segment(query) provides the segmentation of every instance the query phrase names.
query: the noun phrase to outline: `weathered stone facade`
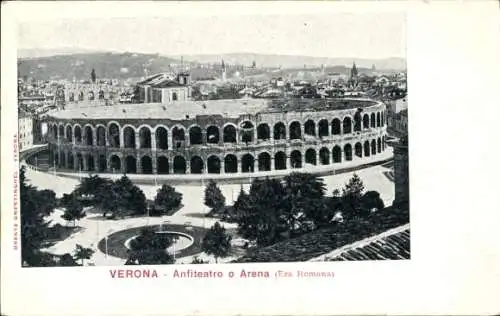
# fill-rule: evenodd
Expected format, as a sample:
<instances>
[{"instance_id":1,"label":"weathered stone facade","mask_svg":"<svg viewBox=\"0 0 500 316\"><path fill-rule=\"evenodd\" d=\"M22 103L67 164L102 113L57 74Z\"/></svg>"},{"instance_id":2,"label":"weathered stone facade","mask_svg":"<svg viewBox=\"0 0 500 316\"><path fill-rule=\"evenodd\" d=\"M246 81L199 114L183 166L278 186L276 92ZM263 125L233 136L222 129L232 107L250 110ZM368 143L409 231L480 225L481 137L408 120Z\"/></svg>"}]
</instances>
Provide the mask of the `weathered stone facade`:
<instances>
[{"instance_id":1,"label":"weathered stone facade","mask_svg":"<svg viewBox=\"0 0 500 316\"><path fill-rule=\"evenodd\" d=\"M395 196L394 205L408 205L409 201L409 168L408 145L408 138L404 137L400 142L394 145L394 170Z\"/></svg>"}]
</instances>

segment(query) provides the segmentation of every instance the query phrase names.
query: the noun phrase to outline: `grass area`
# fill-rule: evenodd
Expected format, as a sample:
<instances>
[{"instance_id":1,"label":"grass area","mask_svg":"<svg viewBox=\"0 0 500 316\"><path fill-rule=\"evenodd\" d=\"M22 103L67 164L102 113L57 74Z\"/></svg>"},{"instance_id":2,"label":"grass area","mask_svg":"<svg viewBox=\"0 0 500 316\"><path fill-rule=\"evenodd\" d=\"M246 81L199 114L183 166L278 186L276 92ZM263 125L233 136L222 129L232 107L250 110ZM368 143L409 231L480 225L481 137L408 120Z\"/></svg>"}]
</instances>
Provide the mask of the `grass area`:
<instances>
[{"instance_id":1,"label":"grass area","mask_svg":"<svg viewBox=\"0 0 500 316\"><path fill-rule=\"evenodd\" d=\"M237 263L258 262L295 262L306 261L327 253L341 247L352 243L381 233L388 230L405 224L409 222L409 215L408 211L397 210L390 207L383 210L372 213L365 219L351 220L344 223L338 223L331 227L322 229L266 247L256 249L251 251L248 255L233 261Z\"/></svg>"},{"instance_id":2,"label":"grass area","mask_svg":"<svg viewBox=\"0 0 500 316\"><path fill-rule=\"evenodd\" d=\"M80 231L85 228L78 226L65 226L58 224L56 224L51 227L49 227L46 233L45 240L45 242L50 243L58 242L66 239L70 237L71 235Z\"/></svg>"}]
</instances>

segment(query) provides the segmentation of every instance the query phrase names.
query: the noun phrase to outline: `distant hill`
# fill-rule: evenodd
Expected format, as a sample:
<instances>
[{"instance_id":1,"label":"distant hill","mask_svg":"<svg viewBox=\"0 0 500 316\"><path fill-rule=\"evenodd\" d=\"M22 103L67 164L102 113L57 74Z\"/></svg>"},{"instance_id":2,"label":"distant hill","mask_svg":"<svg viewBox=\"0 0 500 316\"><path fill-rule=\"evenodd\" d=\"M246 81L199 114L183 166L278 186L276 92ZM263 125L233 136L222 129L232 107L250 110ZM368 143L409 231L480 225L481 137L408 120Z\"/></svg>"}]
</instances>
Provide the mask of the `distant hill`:
<instances>
[{"instance_id":1,"label":"distant hill","mask_svg":"<svg viewBox=\"0 0 500 316\"><path fill-rule=\"evenodd\" d=\"M237 64L250 66L254 60L258 67L270 67L297 68L303 68L305 64L308 67L320 67L322 64L326 66L332 66L336 65L351 66L354 61L359 67L370 68L374 65L379 70L406 70L406 59L402 58L369 59L359 58L340 58L318 57L303 56L283 55L261 54L249 53L229 53L231 54L213 55L184 55L183 58L188 61L196 61L202 63L220 63L223 58L226 64ZM180 58L180 56L172 56L175 58Z\"/></svg>"},{"instance_id":2,"label":"distant hill","mask_svg":"<svg viewBox=\"0 0 500 316\"><path fill-rule=\"evenodd\" d=\"M77 48L70 47L66 48L46 49L19 49L17 52L17 58L34 58L47 57L59 55L66 55L92 53L98 53L103 51L81 48Z\"/></svg>"}]
</instances>

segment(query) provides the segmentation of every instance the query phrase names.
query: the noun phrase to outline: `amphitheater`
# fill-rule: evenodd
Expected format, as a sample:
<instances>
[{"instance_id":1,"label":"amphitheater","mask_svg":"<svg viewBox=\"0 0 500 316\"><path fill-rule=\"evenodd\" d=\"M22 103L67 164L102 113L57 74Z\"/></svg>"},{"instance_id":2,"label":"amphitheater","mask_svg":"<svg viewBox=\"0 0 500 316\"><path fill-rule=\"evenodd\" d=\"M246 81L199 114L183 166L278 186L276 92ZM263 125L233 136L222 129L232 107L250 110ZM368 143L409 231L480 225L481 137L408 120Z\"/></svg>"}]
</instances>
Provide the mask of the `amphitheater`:
<instances>
[{"instance_id":1,"label":"amphitheater","mask_svg":"<svg viewBox=\"0 0 500 316\"><path fill-rule=\"evenodd\" d=\"M86 172L96 173L145 174L172 176L196 174L227 176L242 174L249 176L279 171L288 172L311 167L323 170L333 170L345 162L362 165L366 160L384 156L386 132L386 106L381 102L368 99L353 99L344 98L311 100L291 99L276 100L262 99L246 99L195 101L179 101L168 103L121 104L110 106L88 106L82 105L51 112L45 119L48 129L48 160L60 171L69 173Z\"/></svg>"}]
</instances>

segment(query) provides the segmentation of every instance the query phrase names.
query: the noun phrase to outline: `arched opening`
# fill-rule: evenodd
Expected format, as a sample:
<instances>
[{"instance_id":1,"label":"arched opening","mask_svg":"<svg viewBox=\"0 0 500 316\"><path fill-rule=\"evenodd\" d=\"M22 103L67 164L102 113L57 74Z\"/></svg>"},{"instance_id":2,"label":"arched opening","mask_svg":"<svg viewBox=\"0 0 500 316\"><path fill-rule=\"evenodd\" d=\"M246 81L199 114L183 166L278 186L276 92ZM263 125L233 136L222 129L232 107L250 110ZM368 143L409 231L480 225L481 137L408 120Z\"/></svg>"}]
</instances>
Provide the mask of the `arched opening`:
<instances>
[{"instance_id":1,"label":"arched opening","mask_svg":"<svg viewBox=\"0 0 500 316\"><path fill-rule=\"evenodd\" d=\"M190 173L193 174L199 174L203 173L204 165L204 163L201 157L197 156L193 156L190 161Z\"/></svg>"},{"instance_id":2,"label":"arched opening","mask_svg":"<svg viewBox=\"0 0 500 316\"><path fill-rule=\"evenodd\" d=\"M213 174L219 174L220 172L221 166L220 159L216 156L210 156L207 160L207 172Z\"/></svg>"},{"instance_id":3,"label":"arched opening","mask_svg":"<svg viewBox=\"0 0 500 316\"><path fill-rule=\"evenodd\" d=\"M332 125L331 129L332 135L340 135L341 133L341 124L340 119L336 118L332 120Z\"/></svg>"},{"instance_id":4,"label":"arched opening","mask_svg":"<svg viewBox=\"0 0 500 316\"><path fill-rule=\"evenodd\" d=\"M178 100L178 96L176 92L173 92L172 95L172 99L173 101L177 101Z\"/></svg>"},{"instance_id":5,"label":"arched opening","mask_svg":"<svg viewBox=\"0 0 500 316\"><path fill-rule=\"evenodd\" d=\"M141 148L151 148L151 132L149 128L147 127L142 127L139 132L140 149Z\"/></svg>"},{"instance_id":6,"label":"arched opening","mask_svg":"<svg viewBox=\"0 0 500 316\"><path fill-rule=\"evenodd\" d=\"M95 98L94 92L92 91L91 90L88 94L88 97L89 101L93 101Z\"/></svg>"},{"instance_id":7,"label":"arched opening","mask_svg":"<svg viewBox=\"0 0 500 316\"><path fill-rule=\"evenodd\" d=\"M320 160L320 164L323 165L329 165L330 161L330 153L328 149L329 148L324 147L322 149L321 147L319 154Z\"/></svg>"},{"instance_id":8,"label":"arched opening","mask_svg":"<svg viewBox=\"0 0 500 316\"><path fill-rule=\"evenodd\" d=\"M92 128L89 126L85 126L84 131L85 138L85 142L87 146L92 146L93 144L93 137Z\"/></svg>"},{"instance_id":9,"label":"arched opening","mask_svg":"<svg viewBox=\"0 0 500 316\"><path fill-rule=\"evenodd\" d=\"M254 157L250 154L246 154L244 155L243 155L241 160L242 170L243 173L249 173L254 172Z\"/></svg>"},{"instance_id":10,"label":"arched opening","mask_svg":"<svg viewBox=\"0 0 500 316\"><path fill-rule=\"evenodd\" d=\"M87 154L87 171L94 171L95 169L95 164L93 155L89 154Z\"/></svg>"},{"instance_id":11,"label":"arched opening","mask_svg":"<svg viewBox=\"0 0 500 316\"><path fill-rule=\"evenodd\" d=\"M102 126L98 126L96 132L96 136L97 146L105 146L106 144L105 133L106 135L105 128Z\"/></svg>"},{"instance_id":12,"label":"arched opening","mask_svg":"<svg viewBox=\"0 0 500 316\"><path fill-rule=\"evenodd\" d=\"M172 129L172 136L174 144L174 148L180 148L182 147L185 140L185 132L183 128L176 126Z\"/></svg>"},{"instance_id":13,"label":"arched opening","mask_svg":"<svg viewBox=\"0 0 500 316\"><path fill-rule=\"evenodd\" d=\"M370 123L369 116L368 114L364 114L363 117L363 129L366 129L370 127L369 125Z\"/></svg>"},{"instance_id":14,"label":"arched opening","mask_svg":"<svg viewBox=\"0 0 500 316\"><path fill-rule=\"evenodd\" d=\"M80 144L82 141L82 134L81 127L78 125L76 125L74 129L76 131L74 132L75 138L75 142L76 144Z\"/></svg>"},{"instance_id":15,"label":"arched opening","mask_svg":"<svg viewBox=\"0 0 500 316\"><path fill-rule=\"evenodd\" d=\"M224 172L227 173L236 173L238 168L237 164L237 158L235 155L229 154L225 156L224 161Z\"/></svg>"},{"instance_id":16,"label":"arched opening","mask_svg":"<svg viewBox=\"0 0 500 316\"><path fill-rule=\"evenodd\" d=\"M125 172L128 173L137 173L137 162L135 157L131 156L127 156L126 159L126 167Z\"/></svg>"},{"instance_id":17,"label":"arched opening","mask_svg":"<svg viewBox=\"0 0 500 316\"><path fill-rule=\"evenodd\" d=\"M359 143L359 142L355 144L355 155L360 158L364 155L362 155L363 149L361 143Z\"/></svg>"},{"instance_id":18,"label":"arched opening","mask_svg":"<svg viewBox=\"0 0 500 316\"><path fill-rule=\"evenodd\" d=\"M384 151L386 147L386 145L385 140L386 140L385 136L382 136L382 141L381 145L382 147L382 151Z\"/></svg>"},{"instance_id":19,"label":"arched opening","mask_svg":"<svg viewBox=\"0 0 500 316\"><path fill-rule=\"evenodd\" d=\"M381 146L382 148L381 144L381 140L379 137L377 140L377 152L380 153L382 149Z\"/></svg>"},{"instance_id":20,"label":"arched opening","mask_svg":"<svg viewBox=\"0 0 500 316\"><path fill-rule=\"evenodd\" d=\"M78 152L76 161L77 163L77 169L80 170L84 170L84 164L83 157L81 153L79 153Z\"/></svg>"},{"instance_id":21,"label":"arched opening","mask_svg":"<svg viewBox=\"0 0 500 316\"><path fill-rule=\"evenodd\" d=\"M287 158L285 153L281 151L280 151L275 154L274 162L275 164L275 170L285 170L286 168L286 160Z\"/></svg>"},{"instance_id":22,"label":"arched opening","mask_svg":"<svg viewBox=\"0 0 500 316\"><path fill-rule=\"evenodd\" d=\"M109 146L115 148L121 147L120 146L120 129L117 124L113 123L111 123L108 128L108 136Z\"/></svg>"},{"instance_id":23,"label":"arched opening","mask_svg":"<svg viewBox=\"0 0 500 316\"><path fill-rule=\"evenodd\" d=\"M338 163L342 162L342 152L340 147L338 146L334 146L332 150L332 153L333 163ZM347 154L347 147L348 145L350 149L350 145L348 144L347 144L344 149L346 152ZM351 151L352 153L352 148ZM347 160L349 160L348 158Z\"/></svg>"},{"instance_id":24,"label":"arched opening","mask_svg":"<svg viewBox=\"0 0 500 316\"><path fill-rule=\"evenodd\" d=\"M186 160L181 156L175 156L174 159L173 172L176 174L185 174L186 172Z\"/></svg>"},{"instance_id":25,"label":"arched opening","mask_svg":"<svg viewBox=\"0 0 500 316\"><path fill-rule=\"evenodd\" d=\"M302 168L302 155L300 151L299 150L295 150L291 152L290 158L291 166L293 169Z\"/></svg>"},{"instance_id":26,"label":"arched opening","mask_svg":"<svg viewBox=\"0 0 500 316\"><path fill-rule=\"evenodd\" d=\"M305 163L308 164L316 165L317 164L316 157L316 151L313 149L311 148L307 150L305 154Z\"/></svg>"},{"instance_id":27,"label":"arched opening","mask_svg":"<svg viewBox=\"0 0 500 316\"><path fill-rule=\"evenodd\" d=\"M237 136L236 135L236 130L235 126L231 125L228 125L223 128L223 142L226 143L236 143Z\"/></svg>"},{"instance_id":28,"label":"arched opening","mask_svg":"<svg viewBox=\"0 0 500 316\"><path fill-rule=\"evenodd\" d=\"M79 101L83 101L84 99L84 95L83 91L80 91L78 98Z\"/></svg>"},{"instance_id":29,"label":"arched opening","mask_svg":"<svg viewBox=\"0 0 500 316\"><path fill-rule=\"evenodd\" d=\"M295 121L291 123L289 129L290 138L291 140L296 139L300 139L301 137L301 126L299 122L297 121Z\"/></svg>"},{"instance_id":30,"label":"arched opening","mask_svg":"<svg viewBox=\"0 0 500 316\"><path fill-rule=\"evenodd\" d=\"M98 165L98 171L101 172L105 172L107 168L107 162L106 157L105 155L101 155L99 156Z\"/></svg>"},{"instance_id":31,"label":"arched opening","mask_svg":"<svg viewBox=\"0 0 500 316\"><path fill-rule=\"evenodd\" d=\"M73 140L72 134L72 130L71 126L67 125L69 126L66 126L66 141L71 143Z\"/></svg>"},{"instance_id":32,"label":"arched opening","mask_svg":"<svg viewBox=\"0 0 500 316\"><path fill-rule=\"evenodd\" d=\"M157 173L160 174L169 174L169 164L168 160L165 156L161 156L157 158Z\"/></svg>"},{"instance_id":33,"label":"arched opening","mask_svg":"<svg viewBox=\"0 0 500 316\"><path fill-rule=\"evenodd\" d=\"M59 137L63 139L64 139L64 127L65 126L61 125L59 127Z\"/></svg>"},{"instance_id":34,"label":"arched opening","mask_svg":"<svg viewBox=\"0 0 500 316\"><path fill-rule=\"evenodd\" d=\"M102 90L100 90L98 96L99 94L99 100L104 100L104 91Z\"/></svg>"},{"instance_id":35,"label":"arched opening","mask_svg":"<svg viewBox=\"0 0 500 316\"><path fill-rule=\"evenodd\" d=\"M219 128L216 126L212 126L214 125L207 127L207 133L206 138L207 136L206 142L210 144L215 144L219 143L220 137L219 132Z\"/></svg>"},{"instance_id":36,"label":"arched opening","mask_svg":"<svg viewBox=\"0 0 500 316\"><path fill-rule=\"evenodd\" d=\"M142 174L151 174L153 173L152 160L150 156L149 156L146 155L141 158L141 164Z\"/></svg>"},{"instance_id":37,"label":"arched opening","mask_svg":"<svg viewBox=\"0 0 500 316\"><path fill-rule=\"evenodd\" d=\"M380 112L377 112L376 117L376 126L379 127L381 126L381 123Z\"/></svg>"},{"instance_id":38,"label":"arched opening","mask_svg":"<svg viewBox=\"0 0 500 316\"><path fill-rule=\"evenodd\" d=\"M129 126L128 126L123 129L124 147L127 148L136 148L135 139L135 132L133 128Z\"/></svg>"},{"instance_id":39,"label":"arched opening","mask_svg":"<svg viewBox=\"0 0 500 316\"><path fill-rule=\"evenodd\" d=\"M371 154L374 155L377 153L377 146L376 141L374 138L371 142Z\"/></svg>"},{"instance_id":40,"label":"arched opening","mask_svg":"<svg viewBox=\"0 0 500 316\"><path fill-rule=\"evenodd\" d=\"M365 157L369 157L370 155L370 143L369 141L365 141L363 146L364 148L364 155Z\"/></svg>"},{"instance_id":41,"label":"arched opening","mask_svg":"<svg viewBox=\"0 0 500 316\"><path fill-rule=\"evenodd\" d=\"M271 157L269 153L265 152L262 153L258 155L258 171L270 171L271 169Z\"/></svg>"},{"instance_id":42,"label":"arched opening","mask_svg":"<svg viewBox=\"0 0 500 316\"><path fill-rule=\"evenodd\" d=\"M383 127L385 122L385 111L382 111L381 118L381 127Z\"/></svg>"},{"instance_id":43,"label":"arched opening","mask_svg":"<svg viewBox=\"0 0 500 316\"><path fill-rule=\"evenodd\" d=\"M69 95L69 102L74 102L75 97L74 92L70 92Z\"/></svg>"},{"instance_id":44,"label":"arched opening","mask_svg":"<svg viewBox=\"0 0 500 316\"><path fill-rule=\"evenodd\" d=\"M168 149L168 132L166 128L162 127L158 127L156 130L155 134L156 140L156 145L158 149L160 149L164 150Z\"/></svg>"},{"instance_id":45,"label":"arched opening","mask_svg":"<svg viewBox=\"0 0 500 316\"><path fill-rule=\"evenodd\" d=\"M286 139L286 128L284 123L280 122L279 122L274 125L273 132L274 138L275 140Z\"/></svg>"},{"instance_id":46,"label":"arched opening","mask_svg":"<svg viewBox=\"0 0 500 316\"><path fill-rule=\"evenodd\" d=\"M304 131L305 135L313 136L317 136L316 135L315 127L316 129L315 122L312 120L307 120L304 125Z\"/></svg>"},{"instance_id":47,"label":"arched opening","mask_svg":"<svg viewBox=\"0 0 500 316\"><path fill-rule=\"evenodd\" d=\"M254 126L252 122L248 121L245 121L240 124L241 133L240 131L241 137L241 141L244 143L250 143L254 141Z\"/></svg>"},{"instance_id":48,"label":"arched opening","mask_svg":"<svg viewBox=\"0 0 500 316\"><path fill-rule=\"evenodd\" d=\"M65 168L66 166L66 156L64 152L60 152L59 154L61 158L60 159L60 166Z\"/></svg>"},{"instance_id":49,"label":"arched opening","mask_svg":"<svg viewBox=\"0 0 500 316\"><path fill-rule=\"evenodd\" d=\"M354 131L361 131L362 124L362 120L361 115L359 111L357 111L354 116Z\"/></svg>"},{"instance_id":50,"label":"arched opening","mask_svg":"<svg viewBox=\"0 0 500 316\"><path fill-rule=\"evenodd\" d=\"M257 139L262 140L266 140L270 139L270 128L268 124L264 123L263 124L259 124L257 128Z\"/></svg>"},{"instance_id":51,"label":"arched opening","mask_svg":"<svg viewBox=\"0 0 500 316\"><path fill-rule=\"evenodd\" d=\"M343 134L347 134L352 132L352 121L350 117L345 117L343 121Z\"/></svg>"},{"instance_id":52,"label":"arched opening","mask_svg":"<svg viewBox=\"0 0 500 316\"><path fill-rule=\"evenodd\" d=\"M329 135L329 125L328 120L324 119L323 119L319 121L318 126L318 131L319 137L328 137Z\"/></svg>"},{"instance_id":53,"label":"arched opening","mask_svg":"<svg viewBox=\"0 0 500 316\"><path fill-rule=\"evenodd\" d=\"M110 158L110 168L113 173L121 172L121 159L116 155L112 155Z\"/></svg>"},{"instance_id":54,"label":"arched opening","mask_svg":"<svg viewBox=\"0 0 500 316\"><path fill-rule=\"evenodd\" d=\"M57 140L58 138L58 130L56 125L53 125L52 132L53 130L53 136L54 140Z\"/></svg>"},{"instance_id":55,"label":"arched opening","mask_svg":"<svg viewBox=\"0 0 500 316\"><path fill-rule=\"evenodd\" d=\"M203 137L202 136L202 131L200 127L198 126L194 126L189 129L189 134L190 144L193 145L201 145Z\"/></svg>"},{"instance_id":56,"label":"arched opening","mask_svg":"<svg viewBox=\"0 0 500 316\"><path fill-rule=\"evenodd\" d=\"M74 158L72 154L70 153L68 153L68 159L67 168L72 170L73 168L74 170Z\"/></svg>"},{"instance_id":57,"label":"arched opening","mask_svg":"<svg viewBox=\"0 0 500 316\"><path fill-rule=\"evenodd\" d=\"M348 161L352 161L353 157L352 149L352 145L351 144L347 144L344 146L344 150L345 160Z\"/></svg>"},{"instance_id":58,"label":"arched opening","mask_svg":"<svg viewBox=\"0 0 500 316\"><path fill-rule=\"evenodd\" d=\"M376 122L376 118L374 113L371 113L370 118L370 125L373 129L375 126Z\"/></svg>"}]
</instances>

